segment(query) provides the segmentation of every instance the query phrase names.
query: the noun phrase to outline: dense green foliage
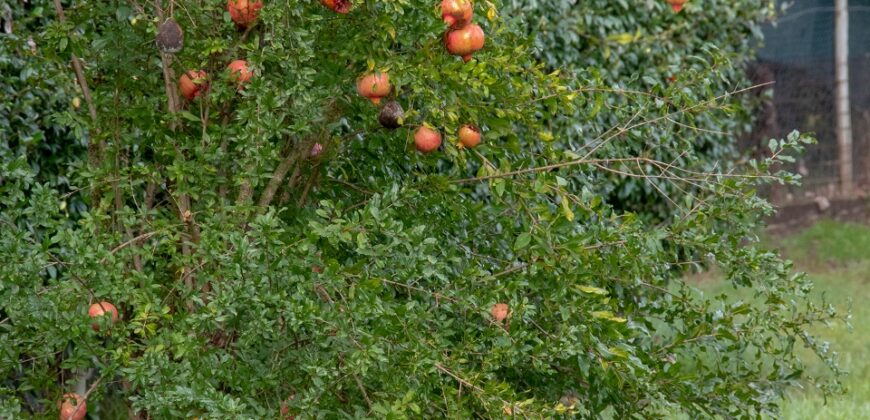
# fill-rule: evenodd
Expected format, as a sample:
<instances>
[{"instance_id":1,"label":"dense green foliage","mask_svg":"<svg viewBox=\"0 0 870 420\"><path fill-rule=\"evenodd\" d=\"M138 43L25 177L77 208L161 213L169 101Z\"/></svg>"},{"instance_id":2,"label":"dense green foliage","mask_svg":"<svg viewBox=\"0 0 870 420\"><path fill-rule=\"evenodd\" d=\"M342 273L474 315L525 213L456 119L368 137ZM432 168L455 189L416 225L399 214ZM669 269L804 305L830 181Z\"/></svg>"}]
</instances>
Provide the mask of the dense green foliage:
<instances>
[{"instance_id":1,"label":"dense green foliage","mask_svg":"<svg viewBox=\"0 0 870 420\"><path fill-rule=\"evenodd\" d=\"M625 92L621 95L608 94L596 99L600 108L593 113L583 109L554 118L554 130L574 148L609 128L619 125L635 112L660 105L645 100L650 93L668 98L674 85L681 95L697 103L705 101L714 95L750 88L743 67L762 40L761 25L774 17L774 2L766 0L713 1L689 2L681 13L675 15L664 0L631 1L510 0L508 14L521 17L518 22L533 36L536 56L549 67L562 69L583 79L595 78L595 87ZM614 155L633 156L642 155L682 165L690 163L706 170L726 170L736 159L735 136L749 131L753 115L755 94L722 96L714 108L702 107L700 111L671 116L665 123L646 126L623 134L622 140L605 146ZM618 175L608 177L609 190L603 191L614 205L655 218L666 218L674 207L660 195L660 191L679 196L681 192L666 180L619 179Z\"/></svg>"},{"instance_id":2,"label":"dense green foliage","mask_svg":"<svg viewBox=\"0 0 870 420\"><path fill-rule=\"evenodd\" d=\"M45 69L42 80L64 92L77 92L68 64L74 54L84 62L96 112L57 106L70 99L37 84L4 77L4 90L20 91L34 85L46 103L24 114L43 130L58 124L56 136L90 145L61 147L74 161L72 197L90 204L87 213L66 213L67 192L32 170L44 156L17 145L23 138L5 139L0 174L0 378L0 416L50 415L63 392L87 393L89 412L116 417L120 405L149 418L276 418L282 401L297 416L413 418L594 416L610 410L622 418L678 411L694 415L748 416L776 411L780 394L805 375L793 348L798 340L827 357L805 329L835 314L804 299L811 286L774 253L755 245L759 217L771 208L753 192L757 184L773 180L769 168L809 141L797 135L770 143L771 157L734 168L698 145L712 140L692 124L732 129L747 111L727 93L738 89L731 54L745 54L744 45L717 49L697 33L690 49L665 36L658 41L670 56L695 63L673 84L629 69L642 67L644 48L591 56L584 71L547 69L575 60L538 62L519 16L505 15L501 2L477 2L475 19L487 33L486 47L469 63L445 54L438 5L422 0L360 1L349 15L337 15L314 1L267 1L257 24L243 32L234 26L221 1L174 1L172 11L185 32L185 49L162 59L153 42L163 11L143 2L76 2L66 5L67 21L22 20L4 46L28 67ZM355 93L355 79L371 70L388 71L407 126L390 132L377 126L378 108ZM763 299L725 305L699 295L680 279L688 267L718 267L730 281ZM650 1L644 28L682 28L695 10L732 10L718 0L698 1L680 17ZM175 79L186 70L201 68L211 76L209 93L174 109ZM669 208L654 219L626 209L626 178L661 196ZM413 130L426 122L446 135L441 151L425 156L412 150ZM122 313L119 323L93 331L86 308L98 300L112 301ZM483 128L484 145L471 150L454 147L456 129L467 122ZM225 70L227 62L244 57L256 74L240 91ZM594 14L633 28L634 15L600 0ZM19 18L53 10L50 2L34 1L16 11ZM642 82L633 93L612 83L621 71ZM511 309L504 323L492 318L490 307L504 301ZM33 57L16 45L31 34L39 48ZM324 147L321 156L308 157L315 142ZM725 149L734 136L716 136ZM628 64L622 69L603 71L615 62ZM578 135L564 136L569 121Z\"/></svg>"}]
</instances>

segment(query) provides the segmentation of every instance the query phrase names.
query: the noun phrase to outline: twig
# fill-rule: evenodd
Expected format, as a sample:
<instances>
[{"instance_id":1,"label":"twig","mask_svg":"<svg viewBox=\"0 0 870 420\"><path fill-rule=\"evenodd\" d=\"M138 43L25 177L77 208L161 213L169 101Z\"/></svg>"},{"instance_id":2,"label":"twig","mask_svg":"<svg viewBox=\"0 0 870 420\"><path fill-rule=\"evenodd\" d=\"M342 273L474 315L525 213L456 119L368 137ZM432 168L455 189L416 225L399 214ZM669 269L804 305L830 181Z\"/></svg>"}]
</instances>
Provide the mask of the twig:
<instances>
[{"instance_id":1,"label":"twig","mask_svg":"<svg viewBox=\"0 0 870 420\"><path fill-rule=\"evenodd\" d=\"M439 293L408 285L400 283L385 279L378 279L382 282L420 292L430 294L440 300L442 299L450 302L457 303L458 301L453 298Z\"/></svg>"},{"instance_id":2,"label":"twig","mask_svg":"<svg viewBox=\"0 0 870 420\"><path fill-rule=\"evenodd\" d=\"M319 174L319 165L315 165L312 169L312 174L309 179L304 188L301 196L297 203L297 207L302 208L305 204L306 200L311 188L314 184Z\"/></svg>"},{"instance_id":3,"label":"twig","mask_svg":"<svg viewBox=\"0 0 870 420\"><path fill-rule=\"evenodd\" d=\"M362 394L370 410L373 408L373 404L369 397L363 384L358 375L354 374L352 375L355 381L358 388Z\"/></svg>"},{"instance_id":4,"label":"twig","mask_svg":"<svg viewBox=\"0 0 870 420\"><path fill-rule=\"evenodd\" d=\"M149 238L159 233L155 231L154 232L150 232L142 234L131 239L119 245L110 251L110 254L114 254L118 251L128 246L137 242L137 241L141 241ZM100 264L104 264L106 261L106 257L100 260Z\"/></svg>"}]
</instances>

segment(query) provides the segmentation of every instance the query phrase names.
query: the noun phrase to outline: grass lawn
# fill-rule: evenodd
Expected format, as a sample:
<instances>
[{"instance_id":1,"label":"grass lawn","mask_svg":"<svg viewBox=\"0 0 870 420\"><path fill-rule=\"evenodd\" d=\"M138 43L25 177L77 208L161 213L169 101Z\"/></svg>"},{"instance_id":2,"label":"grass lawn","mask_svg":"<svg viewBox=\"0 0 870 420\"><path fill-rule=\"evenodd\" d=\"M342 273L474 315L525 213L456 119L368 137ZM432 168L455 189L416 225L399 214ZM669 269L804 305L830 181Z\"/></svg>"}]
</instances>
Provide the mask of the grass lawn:
<instances>
[{"instance_id":1,"label":"grass lawn","mask_svg":"<svg viewBox=\"0 0 870 420\"><path fill-rule=\"evenodd\" d=\"M870 419L870 226L823 221L810 228L785 238L771 239L769 243L795 262L800 270L808 272L815 285L815 295L818 300L823 296L841 312L846 312L850 306L852 311L851 328L841 323L814 329L821 339L830 341L839 354L840 367L849 372L843 380L847 394L825 400L819 391L809 387L792 393L783 406L783 419L804 419L845 420ZM828 370L807 351L808 372L826 374ZM722 290L722 283L711 281L701 287Z\"/></svg>"}]
</instances>

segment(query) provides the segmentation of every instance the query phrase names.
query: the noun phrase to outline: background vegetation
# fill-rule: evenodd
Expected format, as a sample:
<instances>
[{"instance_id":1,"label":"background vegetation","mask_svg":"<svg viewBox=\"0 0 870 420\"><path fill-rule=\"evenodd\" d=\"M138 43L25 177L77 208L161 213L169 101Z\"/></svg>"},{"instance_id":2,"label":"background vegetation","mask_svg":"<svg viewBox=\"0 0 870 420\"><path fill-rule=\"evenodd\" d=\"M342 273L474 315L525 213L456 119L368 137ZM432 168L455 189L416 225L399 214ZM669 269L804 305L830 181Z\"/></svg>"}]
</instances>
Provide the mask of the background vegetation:
<instances>
[{"instance_id":1,"label":"background vegetation","mask_svg":"<svg viewBox=\"0 0 870 420\"><path fill-rule=\"evenodd\" d=\"M838 318L831 308L810 299L811 283L758 241L759 218L772 210L754 191L762 182L795 182L795 177L770 170L811 141L797 134L772 141L762 160L729 163L733 141L753 113L738 66L749 52L746 39L770 13L769 2L694 1L678 16L663 2L584 2L571 32L587 41L548 41L549 27L571 2L554 9L494 1L475 2L475 20L487 34L486 47L468 63L445 53L439 8L430 1L359 1L349 15L338 15L314 1L267 1L256 24L244 29L232 23L223 1L58 3L37 0L11 4L12 35L4 36L3 92L17 97L2 119L11 129L0 150L0 378L0 417L55 416L60 396L74 390L86 397L91 417L276 418L282 410L301 417L594 417L605 411L620 417L668 415L747 417L778 412L782 394L810 378L798 349L805 347L833 368L828 348L808 333L812 325ZM371 71L389 72L395 98L406 110L403 129L387 131L377 124L378 108L354 91L357 77ZM703 295L683 274L712 267L753 300ZM172 15L185 30L185 48L173 57L153 47L157 26ZM209 94L179 102L174 81L189 68L209 72ZM444 145L433 155L418 154L411 145L414 130L426 124L444 133ZM86 308L105 299L120 309L121 321L92 330ZM475 149L456 148L456 129L467 122L482 127L485 145ZM240 90L224 67L235 59L247 59L255 77ZM92 96L81 94L69 65L79 59ZM510 305L508 319L499 322L489 311L496 302ZM730 32L697 23L728 19ZM551 59L548 50L579 53ZM826 392L835 382L817 382ZM324 152L310 156L314 143Z\"/></svg>"}]
</instances>

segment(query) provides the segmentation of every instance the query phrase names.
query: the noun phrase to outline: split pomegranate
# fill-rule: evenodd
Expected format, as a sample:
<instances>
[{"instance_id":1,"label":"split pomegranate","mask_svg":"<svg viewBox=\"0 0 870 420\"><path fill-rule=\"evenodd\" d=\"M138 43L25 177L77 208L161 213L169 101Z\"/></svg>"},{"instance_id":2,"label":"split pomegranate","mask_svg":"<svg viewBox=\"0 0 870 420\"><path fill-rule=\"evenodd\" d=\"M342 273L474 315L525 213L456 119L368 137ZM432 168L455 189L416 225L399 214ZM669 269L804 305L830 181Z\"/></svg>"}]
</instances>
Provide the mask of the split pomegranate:
<instances>
[{"instance_id":1,"label":"split pomegranate","mask_svg":"<svg viewBox=\"0 0 870 420\"><path fill-rule=\"evenodd\" d=\"M422 153L430 153L438 149L441 143L441 133L426 126L421 126L416 132L414 136L414 142L417 150Z\"/></svg>"},{"instance_id":2,"label":"split pomegranate","mask_svg":"<svg viewBox=\"0 0 870 420\"><path fill-rule=\"evenodd\" d=\"M189 70L180 77L179 82L179 89L182 95L188 100L193 100L198 96L207 92L209 86L206 72L202 70Z\"/></svg>"},{"instance_id":3,"label":"split pomegranate","mask_svg":"<svg viewBox=\"0 0 870 420\"><path fill-rule=\"evenodd\" d=\"M257 19L259 14L259 10L264 6L261 0L227 0L227 9L233 21L234 22L241 27L247 27Z\"/></svg>"},{"instance_id":4,"label":"split pomegranate","mask_svg":"<svg viewBox=\"0 0 870 420\"><path fill-rule=\"evenodd\" d=\"M448 51L451 55L461 56L465 62L470 61L473 53L483 48L485 41L485 36L481 27L476 24L469 24L464 27L459 29L453 29L447 32L445 36L445 44Z\"/></svg>"},{"instance_id":5,"label":"split pomegranate","mask_svg":"<svg viewBox=\"0 0 870 420\"><path fill-rule=\"evenodd\" d=\"M507 318L509 311L509 306L505 303L497 303L492 306L490 313L497 322L503 322Z\"/></svg>"},{"instance_id":6,"label":"split pomegranate","mask_svg":"<svg viewBox=\"0 0 870 420\"><path fill-rule=\"evenodd\" d=\"M668 4L670 5L674 12L679 13L682 9L685 4L688 0L667 0Z\"/></svg>"},{"instance_id":7,"label":"split pomegranate","mask_svg":"<svg viewBox=\"0 0 870 420\"><path fill-rule=\"evenodd\" d=\"M471 125L463 125L458 132L458 137L462 146L468 148L474 148L480 143L481 139L481 133L479 129L475 126Z\"/></svg>"},{"instance_id":8,"label":"split pomegranate","mask_svg":"<svg viewBox=\"0 0 870 420\"><path fill-rule=\"evenodd\" d=\"M357 89L360 95L370 99L375 104L379 104L381 99L389 95L391 87L388 73L373 73L367 74L357 80Z\"/></svg>"},{"instance_id":9,"label":"split pomegranate","mask_svg":"<svg viewBox=\"0 0 870 420\"><path fill-rule=\"evenodd\" d=\"M239 89L243 88L243 84L249 81L253 76L253 72L249 68L247 62L244 60L234 60L226 67L230 70L230 78L239 84Z\"/></svg>"},{"instance_id":10,"label":"split pomegranate","mask_svg":"<svg viewBox=\"0 0 870 420\"><path fill-rule=\"evenodd\" d=\"M338 13L342 14L346 14L350 12L352 8L351 0L321 0L321 3L326 7Z\"/></svg>"},{"instance_id":11,"label":"split pomegranate","mask_svg":"<svg viewBox=\"0 0 870 420\"><path fill-rule=\"evenodd\" d=\"M116 307L112 303L105 301L101 301L91 305L88 310L89 317L93 319L100 317L109 312L111 316L111 324L117 322L119 318L119 313ZM99 323L95 322L90 325L95 331L99 331L100 327Z\"/></svg>"},{"instance_id":12,"label":"split pomegranate","mask_svg":"<svg viewBox=\"0 0 870 420\"><path fill-rule=\"evenodd\" d=\"M86 401L82 396L76 393L68 393L63 395L62 400L58 403L59 407L59 420L82 420L86 417L87 408Z\"/></svg>"},{"instance_id":13,"label":"split pomegranate","mask_svg":"<svg viewBox=\"0 0 870 420\"><path fill-rule=\"evenodd\" d=\"M470 0L441 0L442 19L452 28L460 28L471 22L473 14L473 6Z\"/></svg>"}]
</instances>

